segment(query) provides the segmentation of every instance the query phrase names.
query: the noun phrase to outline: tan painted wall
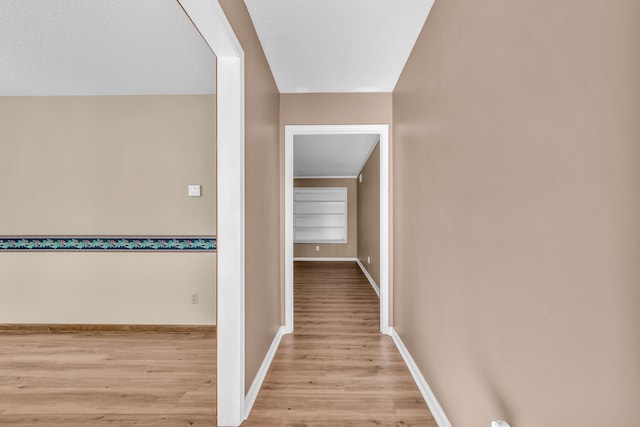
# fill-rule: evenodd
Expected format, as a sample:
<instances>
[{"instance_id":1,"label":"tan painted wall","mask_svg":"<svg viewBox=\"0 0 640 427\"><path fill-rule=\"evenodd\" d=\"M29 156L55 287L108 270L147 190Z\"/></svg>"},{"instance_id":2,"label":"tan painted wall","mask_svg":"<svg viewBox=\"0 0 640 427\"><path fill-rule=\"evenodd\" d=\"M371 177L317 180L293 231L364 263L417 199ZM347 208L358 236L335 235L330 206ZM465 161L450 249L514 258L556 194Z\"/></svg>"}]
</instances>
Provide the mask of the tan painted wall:
<instances>
[{"instance_id":1,"label":"tan painted wall","mask_svg":"<svg viewBox=\"0 0 640 427\"><path fill-rule=\"evenodd\" d=\"M0 221L0 235L215 235L215 185L215 95L196 96L31 97L0 97ZM85 253L5 253L0 256L0 323L78 323L215 324L215 254ZM187 184L202 184L203 198L187 198ZM199 305L190 304L190 293L199 293Z\"/></svg>"},{"instance_id":2,"label":"tan painted wall","mask_svg":"<svg viewBox=\"0 0 640 427\"><path fill-rule=\"evenodd\" d=\"M215 159L215 95L199 95L195 96L109 96L77 97L0 97L0 198L6 209L0 209L0 234L126 234L135 235L158 234L216 234ZM187 184L202 184L203 197L187 198Z\"/></svg>"},{"instance_id":3,"label":"tan painted wall","mask_svg":"<svg viewBox=\"0 0 640 427\"><path fill-rule=\"evenodd\" d=\"M362 178L362 182L358 182L357 196L358 222L358 246L357 257L369 273L377 285L380 286L380 143L374 148L361 173ZM367 261L370 256L370 263Z\"/></svg>"},{"instance_id":4,"label":"tan painted wall","mask_svg":"<svg viewBox=\"0 0 640 427\"><path fill-rule=\"evenodd\" d=\"M340 244L322 244L300 243L294 244L294 257L327 257L350 258L356 258L358 249L358 205L357 186L356 179L352 178L346 178L344 179L294 179L294 187L347 187L347 207L348 213L347 224L348 242ZM316 246L320 247L319 251L314 250Z\"/></svg>"},{"instance_id":5,"label":"tan painted wall","mask_svg":"<svg viewBox=\"0 0 640 427\"><path fill-rule=\"evenodd\" d=\"M237 0L220 0L221 5L244 51L245 63L245 107L246 233L246 268L245 309L246 313L245 336L246 390L250 386L281 323L280 284L280 225L279 131L279 93L244 2Z\"/></svg>"},{"instance_id":6,"label":"tan painted wall","mask_svg":"<svg viewBox=\"0 0 640 427\"><path fill-rule=\"evenodd\" d=\"M392 118L392 93L325 93L291 94L282 93L280 97L281 101L280 110L280 121L282 125L281 134L283 144L284 138L284 125L343 124L391 124Z\"/></svg>"},{"instance_id":7,"label":"tan painted wall","mask_svg":"<svg viewBox=\"0 0 640 427\"><path fill-rule=\"evenodd\" d=\"M395 326L455 427L489 426L491 419L505 419L517 427L640 425L640 342L638 335L640 304L640 54L638 47L640 3L632 0L607 2L559 1L437 0L394 92L394 142Z\"/></svg>"},{"instance_id":8,"label":"tan painted wall","mask_svg":"<svg viewBox=\"0 0 640 427\"><path fill-rule=\"evenodd\" d=\"M216 253L49 253L37 252L33 253L0 253L0 323L73 324L139 324L172 325L216 325ZM190 293L198 293L198 305L190 304Z\"/></svg>"}]
</instances>

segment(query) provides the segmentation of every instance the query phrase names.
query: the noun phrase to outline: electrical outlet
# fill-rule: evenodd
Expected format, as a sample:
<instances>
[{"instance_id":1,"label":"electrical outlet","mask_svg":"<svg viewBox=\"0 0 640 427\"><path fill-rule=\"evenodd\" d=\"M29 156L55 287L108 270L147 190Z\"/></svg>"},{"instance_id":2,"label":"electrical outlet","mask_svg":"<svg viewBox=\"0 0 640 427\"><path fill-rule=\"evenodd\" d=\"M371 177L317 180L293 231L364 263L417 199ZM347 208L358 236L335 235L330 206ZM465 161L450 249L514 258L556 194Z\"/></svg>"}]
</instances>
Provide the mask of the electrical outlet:
<instances>
[{"instance_id":1,"label":"electrical outlet","mask_svg":"<svg viewBox=\"0 0 640 427\"><path fill-rule=\"evenodd\" d=\"M192 293L191 296L191 304L198 304L198 293Z\"/></svg>"},{"instance_id":2,"label":"electrical outlet","mask_svg":"<svg viewBox=\"0 0 640 427\"><path fill-rule=\"evenodd\" d=\"M201 185L195 184L189 184L188 187L188 196L191 197L201 197Z\"/></svg>"},{"instance_id":3,"label":"electrical outlet","mask_svg":"<svg viewBox=\"0 0 640 427\"><path fill-rule=\"evenodd\" d=\"M315 248L316 251L319 251L320 250L320 246L318 245L316 245Z\"/></svg>"}]
</instances>

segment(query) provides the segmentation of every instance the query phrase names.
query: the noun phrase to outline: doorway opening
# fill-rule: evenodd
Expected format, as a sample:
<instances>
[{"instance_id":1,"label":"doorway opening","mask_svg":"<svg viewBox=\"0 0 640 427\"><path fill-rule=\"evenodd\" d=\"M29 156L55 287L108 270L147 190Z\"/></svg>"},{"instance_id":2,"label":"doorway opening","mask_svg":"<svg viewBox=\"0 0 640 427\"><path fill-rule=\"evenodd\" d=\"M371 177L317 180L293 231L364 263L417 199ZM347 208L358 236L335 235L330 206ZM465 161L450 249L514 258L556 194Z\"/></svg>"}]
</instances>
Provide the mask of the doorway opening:
<instances>
[{"instance_id":1,"label":"doorway opening","mask_svg":"<svg viewBox=\"0 0 640 427\"><path fill-rule=\"evenodd\" d=\"M380 155L379 174L379 197L380 223L379 236L380 248L378 256L379 264L380 332L388 335L390 331L389 326L389 231L390 227L389 202L389 125L287 125L285 129L285 333L292 333L294 329L294 301L293 294L294 242L295 238L294 221L294 144L296 137L315 136L360 135L378 135Z\"/></svg>"},{"instance_id":2,"label":"doorway opening","mask_svg":"<svg viewBox=\"0 0 640 427\"><path fill-rule=\"evenodd\" d=\"M244 277L245 259L244 226L244 52L220 4L215 0L178 0L181 6L217 58L217 212L217 323L217 426L239 426L246 418L245 392L244 387L245 380Z\"/></svg>"}]
</instances>

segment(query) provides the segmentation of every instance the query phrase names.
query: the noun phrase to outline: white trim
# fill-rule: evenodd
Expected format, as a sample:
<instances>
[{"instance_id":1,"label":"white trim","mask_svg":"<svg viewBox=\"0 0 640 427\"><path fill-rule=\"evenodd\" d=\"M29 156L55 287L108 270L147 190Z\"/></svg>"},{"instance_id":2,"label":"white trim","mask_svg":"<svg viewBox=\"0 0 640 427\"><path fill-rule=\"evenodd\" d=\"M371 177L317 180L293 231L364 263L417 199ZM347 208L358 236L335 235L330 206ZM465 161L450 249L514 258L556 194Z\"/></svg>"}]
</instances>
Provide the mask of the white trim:
<instances>
[{"instance_id":1,"label":"white trim","mask_svg":"<svg viewBox=\"0 0 640 427\"><path fill-rule=\"evenodd\" d=\"M244 54L242 47L238 40L219 3L215 0L177 0L204 40L214 53L218 59L223 57L234 58L242 58ZM218 86L220 86L220 81L218 80Z\"/></svg>"},{"instance_id":2,"label":"white trim","mask_svg":"<svg viewBox=\"0 0 640 427\"><path fill-rule=\"evenodd\" d=\"M389 125L285 125L285 132L285 272L285 327L286 333L291 333L294 327L293 318L293 263L294 259L293 250L293 152L295 135L368 134L380 134L380 157L380 252L380 331L385 334L390 334L389 323L389 222L390 218L389 195Z\"/></svg>"},{"instance_id":3,"label":"white trim","mask_svg":"<svg viewBox=\"0 0 640 427\"><path fill-rule=\"evenodd\" d=\"M217 426L239 426L245 419L245 329L244 321L245 249L244 138L244 52L219 3L215 0L179 0L183 9L217 57L217 196L218 202L217 211L217 348Z\"/></svg>"},{"instance_id":4,"label":"white trim","mask_svg":"<svg viewBox=\"0 0 640 427\"><path fill-rule=\"evenodd\" d=\"M390 153L388 125L385 132L380 134L380 207L380 237L379 241L380 247L380 267L379 271L380 299L380 329L382 334L390 335L390 327L389 308L390 302L389 287L390 255L389 249L390 241L390 223L391 219L390 214L391 213L389 196L390 186Z\"/></svg>"},{"instance_id":5,"label":"white trim","mask_svg":"<svg viewBox=\"0 0 640 427\"><path fill-rule=\"evenodd\" d=\"M282 337L284 334L284 327L280 327L277 332L268 351L246 396L244 405L245 409L245 419L249 417L250 412L260 390L269 368L272 362L277 350Z\"/></svg>"},{"instance_id":6,"label":"white trim","mask_svg":"<svg viewBox=\"0 0 640 427\"><path fill-rule=\"evenodd\" d=\"M285 221L285 228L284 232L285 238L285 326L285 333L289 334L293 332L294 324L293 297L293 289L294 231L294 216L293 212L294 202L293 167L294 158L293 155L293 135L289 127L285 127Z\"/></svg>"},{"instance_id":7,"label":"white trim","mask_svg":"<svg viewBox=\"0 0 640 427\"><path fill-rule=\"evenodd\" d=\"M244 151L244 124L241 125L241 132L228 126L243 120L231 111L225 112L224 104L234 104L237 108L237 103L224 97L235 97L242 92L244 77L237 74L237 67L242 68L239 59L219 59L217 77L238 90L238 94L225 94L225 89L218 90L218 121L227 121L227 126L218 126L218 165L217 192L218 206L217 245L217 314L218 318L217 339L218 350L217 355L218 384L217 403L218 426L238 426L244 421L245 379L245 294L245 280ZM239 170L243 175L237 176Z\"/></svg>"},{"instance_id":8,"label":"white trim","mask_svg":"<svg viewBox=\"0 0 640 427\"><path fill-rule=\"evenodd\" d=\"M397 332L393 327L390 327L390 334L406 364L413 378L417 385L419 390L427 404L436 422L439 427L452 427L450 422L443 409L437 400L427 382Z\"/></svg>"},{"instance_id":9,"label":"white trim","mask_svg":"<svg viewBox=\"0 0 640 427\"><path fill-rule=\"evenodd\" d=\"M294 179L355 179L359 176L355 175L357 176L294 176Z\"/></svg>"},{"instance_id":10,"label":"white trim","mask_svg":"<svg viewBox=\"0 0 640 427\"><path fill-rule=\"evenodd\" d=\"M360 268L367 278L369 282L378 296L379 298L380 296L380 290L378 286L373 279L366 268L364 266L359 259L355 259Z\"/></svg>"},{"instance_id":11,"label":"white trim","mask_svg":"<svg viewBox=\"0 0 640 427\"><path fill-rule=\"evenodd\" d=\"M347 244L350 242L347 240L327 240L311 239L309 240L301 240L295 241L295 244L323 244L321 245L328 244Z\"/></svg>"}]
</instances>

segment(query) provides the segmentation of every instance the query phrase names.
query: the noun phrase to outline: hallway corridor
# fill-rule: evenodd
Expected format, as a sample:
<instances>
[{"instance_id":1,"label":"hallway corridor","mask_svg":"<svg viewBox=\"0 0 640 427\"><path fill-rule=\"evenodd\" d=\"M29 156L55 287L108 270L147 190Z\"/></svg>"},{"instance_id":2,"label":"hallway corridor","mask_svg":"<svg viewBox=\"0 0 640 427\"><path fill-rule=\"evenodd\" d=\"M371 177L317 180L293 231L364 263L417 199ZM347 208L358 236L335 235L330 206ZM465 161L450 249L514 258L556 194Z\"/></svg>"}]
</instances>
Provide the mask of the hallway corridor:
<instances>
[{"instance_id":1,"label":"hallway corridor","mask_svg":"<svg viewBox=\"0 0 640 427\"><path fill-rule=\"evenodd\" d=\"M304 426L309 427L348 426L353 427L376 426L408 426L437 427L435 422L391 338L379 334L379 299L355 262L296 262L294 275L295 321L295 332L283 338L249 418L242 427Z\"/></svg>"}]
</instances>

